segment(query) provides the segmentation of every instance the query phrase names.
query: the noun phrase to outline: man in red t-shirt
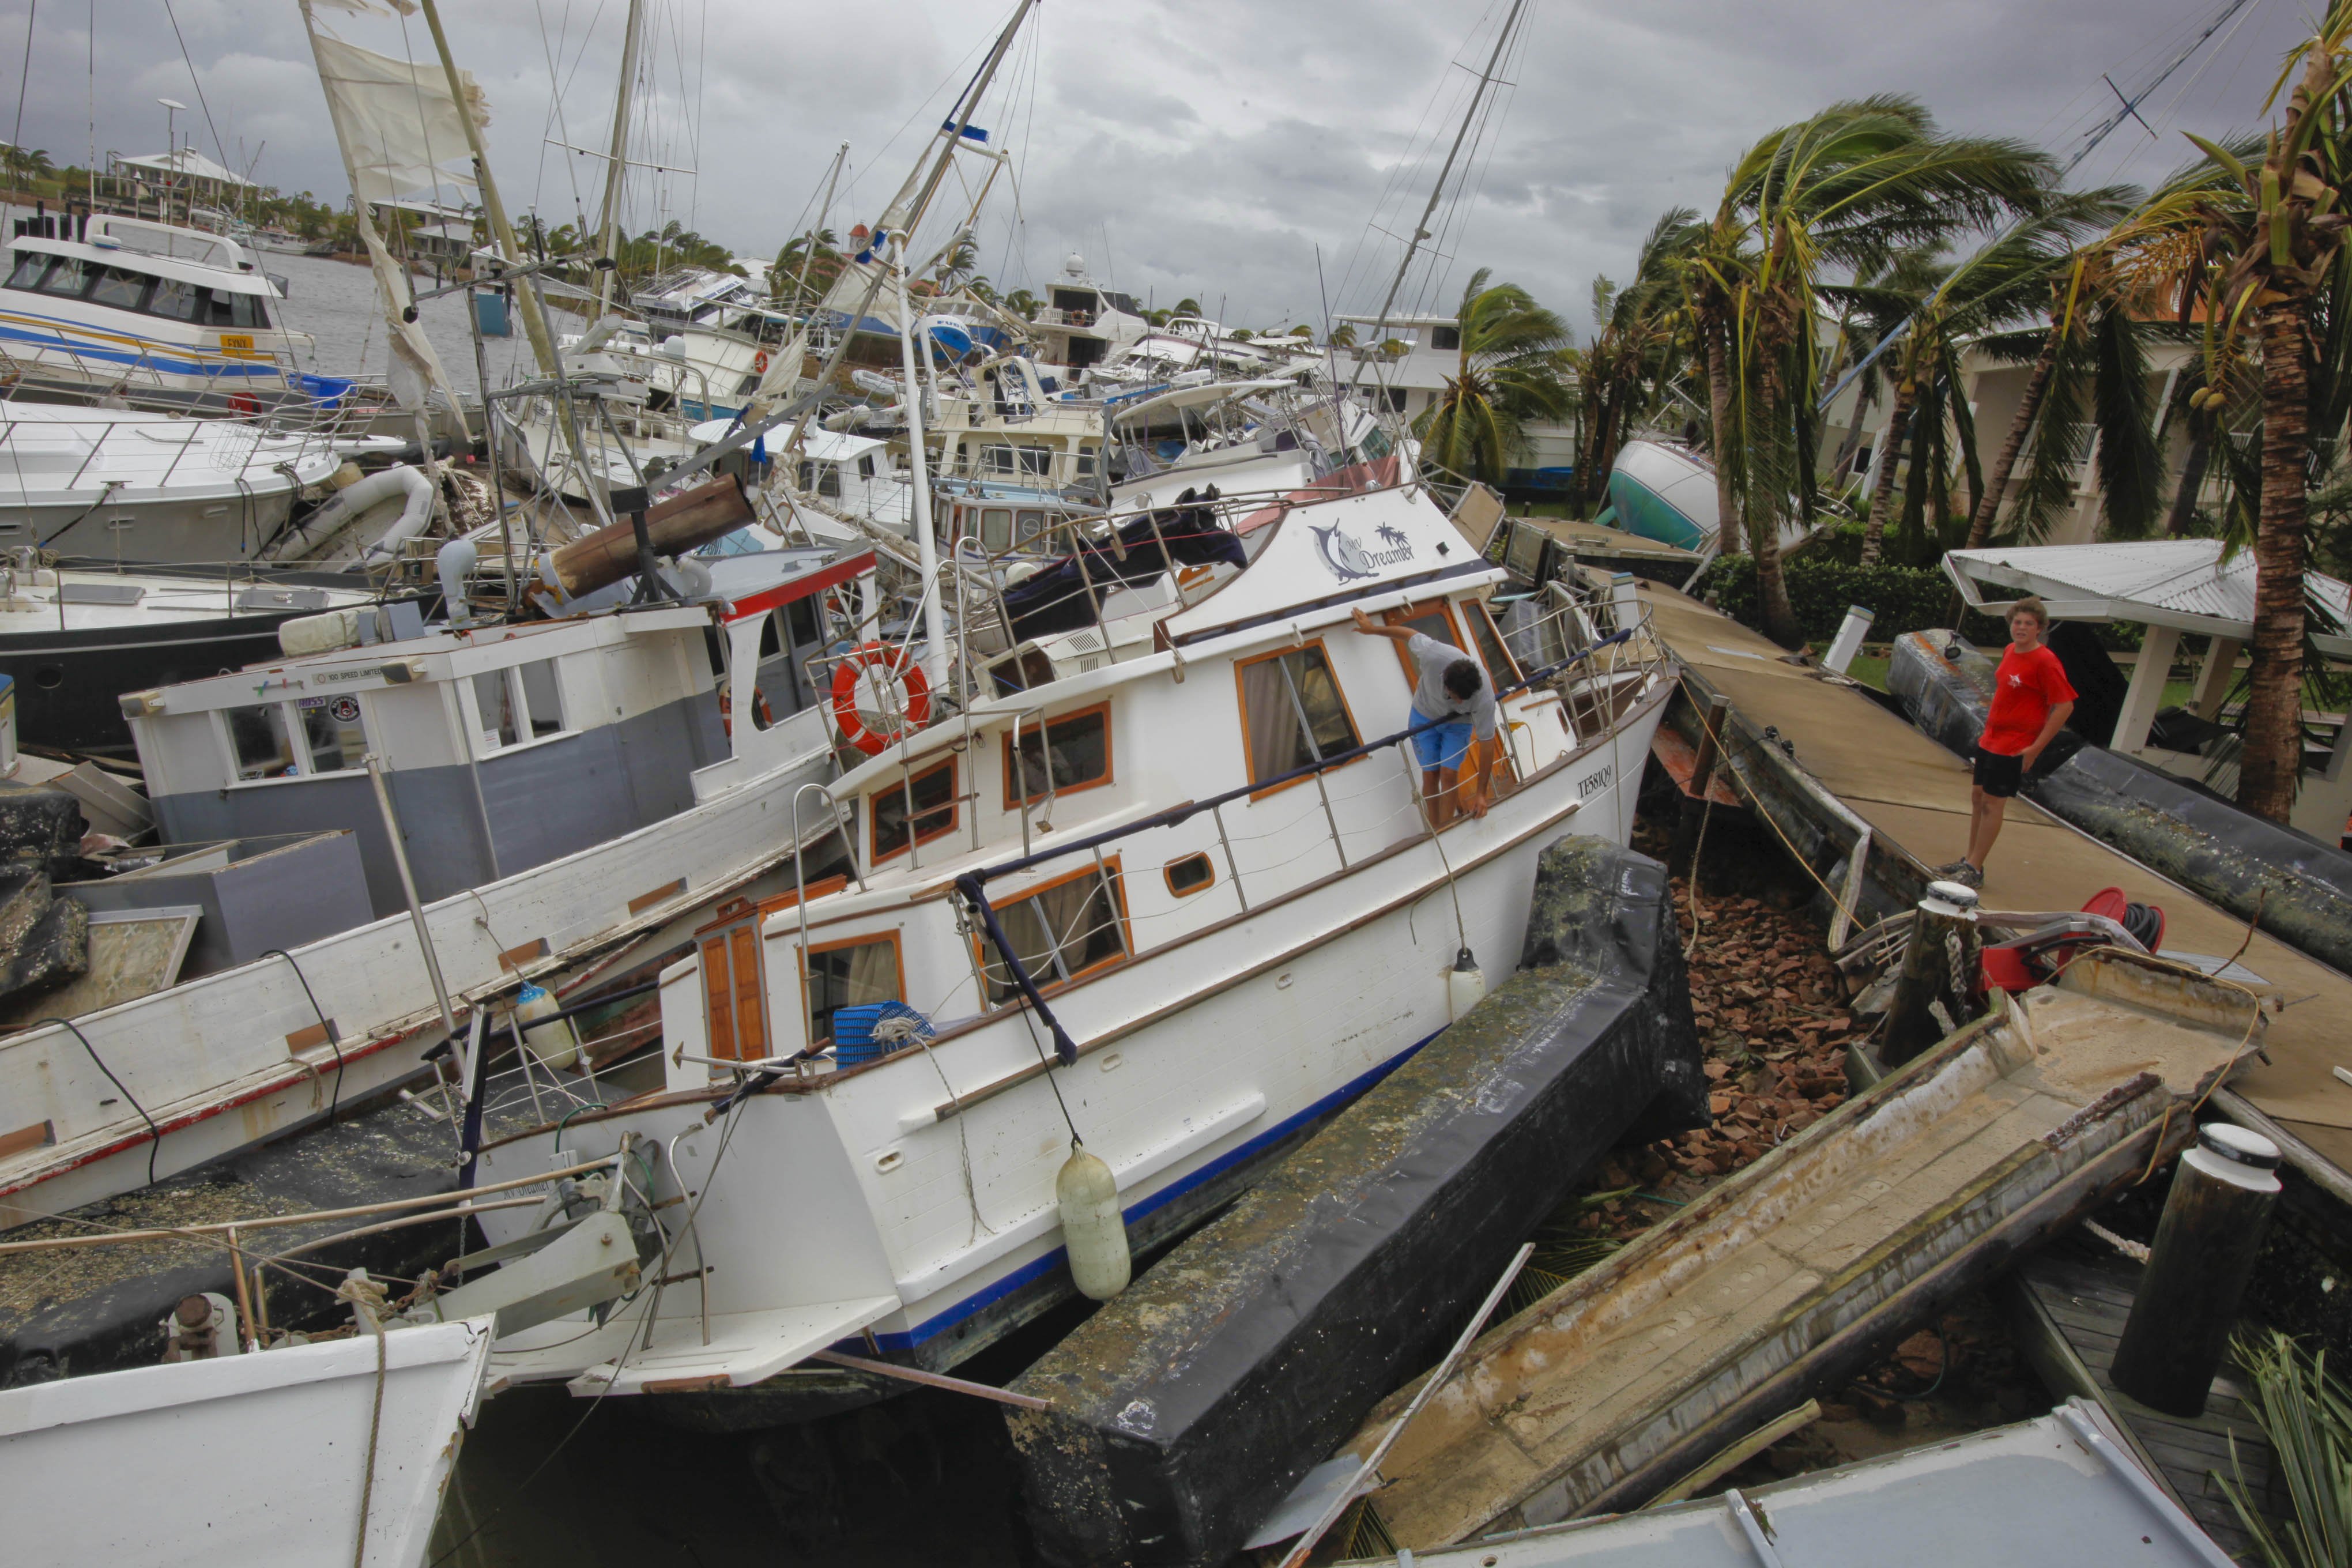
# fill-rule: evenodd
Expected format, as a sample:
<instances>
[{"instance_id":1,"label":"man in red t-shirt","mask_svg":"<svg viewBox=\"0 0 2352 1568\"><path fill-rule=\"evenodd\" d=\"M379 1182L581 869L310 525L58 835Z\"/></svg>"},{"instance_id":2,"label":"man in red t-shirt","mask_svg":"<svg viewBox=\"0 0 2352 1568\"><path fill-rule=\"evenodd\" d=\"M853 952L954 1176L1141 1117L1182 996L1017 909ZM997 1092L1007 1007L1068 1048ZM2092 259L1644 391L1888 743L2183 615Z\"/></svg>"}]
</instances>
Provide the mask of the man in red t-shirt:
<instances>
[{"instance_id":1,"label":"man in red t-shirt","mask_svg":"<svg viewBox=\"0 0 2352 1568\"><path fill-rule=\"evenodd\" d=\"M2043 644L2048 615L2042 600L2028 595L2013 604L2007 617L2011 641L1998 667L1987 723L1974 752L1969 852L1962 859L1937 868L1937 874L1975 888L1982 886L1984 864L2002 826L2006 800L2017 794L2021 781L2073 711L2076 696L2056 655Z\"/></svg>"}]
</instances>

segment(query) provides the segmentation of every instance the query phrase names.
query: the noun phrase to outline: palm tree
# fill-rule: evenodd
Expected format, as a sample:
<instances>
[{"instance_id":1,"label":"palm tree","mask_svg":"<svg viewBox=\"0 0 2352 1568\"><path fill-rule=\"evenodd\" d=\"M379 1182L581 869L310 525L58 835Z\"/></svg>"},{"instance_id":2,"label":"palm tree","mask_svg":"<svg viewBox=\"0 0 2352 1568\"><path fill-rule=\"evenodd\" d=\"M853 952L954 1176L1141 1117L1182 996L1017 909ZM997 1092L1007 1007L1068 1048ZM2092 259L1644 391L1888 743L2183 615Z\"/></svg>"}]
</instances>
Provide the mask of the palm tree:
<instances>
[{"instance_id":1,"label":"palm tree","mask_svg":"<svg viewBox=\"0 0 2352 1568\"><path fill-rule=\"evenodd\" d=\"M1034 321L1043 303L1026 288L1015 289L1003 300L1003 306L1006 310L1025 320Z\"/></svg>"},{"instance_id":2,"label":"palm tree","mask_svg":"<svg viewBox=\"0 0 2352 1568\"><path fill-rule=\"evenodd\" d=\"M2045 154L2015 141L1942 136L1923 107L1907 98L1882 96L1836 105L1762 138L1732 167L1717 213L1694 250L1685 276L1708 380L1721 537L1728 543L1745 531L1755 562L1759 604L1768 635L1790 645L1801 638L1779 560L1778 526L1790 510L1810 511L1821 424L1815 399L1822 360L1818 337L1825 277L1832 268L1855 277L1877 270L1901 251L1939 246L1959 233L2040 209L2055 171Z\"/></svg>"},{"instance_id":3,"label":"palm tree","mask_svg":"<svg viewBox=\"0 0 2352 1568\"><path fill-rule=\"evenodd\" d=\"M2232 200L2203 205L2206 251L2216 258L2205 315L2235 333L2250 317L2260 346L2263 407L2261 510L2253 538L2253 669L2246 696L2246 740L2239 758L2238 805L2282 824L2292 815L2303 769L2303 584L2312 441L2315 300L2326 289L2339 326L2345 302L2345 198L2352 185L2352 96L2342 74L2352 33L2352 2L2336 0L2317 34L2303 44L2303 72L2261 164L2245 164L2212 142L2200 146L2233 180ZM2344 422L2337 405L2321 435L2331 443ZM2290 63L2270 92L2269 109L2294 71Z\"/></svg>"},{"instance_id":4,"label":"palm tree","mask_svg":"<svg viewBox=\"0 0 2352 1568\"><path fill-rule=\"evenodd\" d=\"M1633 279L1622 289L1605 277L1595 279L1593 304L1595 336L1588 348L1570 352L1578 384L1577 488L1587 510L1598 503L1625 435L1657 408L1680 353L1684 311L1676 280L1685 256L1700 234L1694 211L1680 207L1670 210L1654 224L1637 254Z\"/></svg>"},{"instance_id":5,"label":"palm tree","mask_svg":"<svg viewBox=\"0 0 2352 1568\"><path fill-rule=\"evenodd\" d=\"M1414 423L1424 462L1499 486L1512 458L1527 450L1528 422L1564 420L1573 408L1574 395L1565 376L1562 352L1570 342L1567 325L1517 284L1490 282L1491 269L1480 268L1471 278L1457 310L1458 372Z\"/></svg>"}]
</instances>

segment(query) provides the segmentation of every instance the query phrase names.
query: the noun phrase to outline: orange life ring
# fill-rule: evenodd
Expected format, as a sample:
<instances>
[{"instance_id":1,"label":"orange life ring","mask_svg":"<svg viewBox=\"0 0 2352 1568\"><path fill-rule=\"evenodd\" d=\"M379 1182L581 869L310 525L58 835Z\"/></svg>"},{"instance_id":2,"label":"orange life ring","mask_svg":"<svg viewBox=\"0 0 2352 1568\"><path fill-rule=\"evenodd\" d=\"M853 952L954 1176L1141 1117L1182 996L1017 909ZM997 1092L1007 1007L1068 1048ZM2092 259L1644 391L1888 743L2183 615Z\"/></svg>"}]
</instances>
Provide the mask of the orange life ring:
<instances>
[{"instance_id":1,"label":"orange life ring","mask_svg":"<svg viewBox=\"0 0 2352 1568\"><path fill-rule=\"evenodd\" d=\"M772 728L775 722L771 707L763 692L755 688L754 693L755 722L758 729L764 730ZM719 704L723 732L731 740L731 694L723 690L719 693Z\"/></svg>"},{"instance_id":2,"label":"orange life ring","mask_svg":"<svg viewBox=\"0 0 2352 1568\"><path fill-rule=\"evenodd\" d=\"M878 755L899 736L897 732L887 735L865 728L856 702L861 670L871 668L883 671L885 679L896 678L905 684L907 699L904 717L908 730L920 728L929 721L930 703L928 679L911 658L893 652L879 642L866 642L837 666L832 682L831 707L844 741L869 755Z\"/></svg>"},{"instance_id":3,"label":"orange life ring","mask_svg":"<svg viewBox=\"0 0 2352 1568\"><path fill-rule=\"evenodd\" d=\"M755 372L764 374L770 364L769 354L763 350L754 352L753 367Z\"/></svg>"}]
</instances>

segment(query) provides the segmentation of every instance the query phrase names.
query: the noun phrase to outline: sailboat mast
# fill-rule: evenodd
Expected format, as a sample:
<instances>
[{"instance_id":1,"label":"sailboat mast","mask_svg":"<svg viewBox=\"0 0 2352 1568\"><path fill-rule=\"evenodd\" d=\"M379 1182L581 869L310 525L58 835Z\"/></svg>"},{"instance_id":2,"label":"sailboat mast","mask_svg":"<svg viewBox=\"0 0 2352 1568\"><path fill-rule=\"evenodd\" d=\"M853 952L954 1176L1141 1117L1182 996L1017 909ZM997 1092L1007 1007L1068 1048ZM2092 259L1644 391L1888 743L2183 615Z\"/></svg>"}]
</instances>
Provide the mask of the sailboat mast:
<instances>
[{"instance_id":1,"label":"sailboat mast","mask_svg":"<svg viewBox=\"0 0 2352 1568\"><path fill-rule=\"evenodd\" d=\"M420 0L424 13L464 129L475 166L477 183L500 257L509 268L521 265L520 251L472 114L467 110L467 99L438 13L436 0ZM518 280L518 297L526 332L541 374L553 378L561 374L541 303L536 278L526 277Z\"/></svg>"},{"instance_id":2,"label":"sailboat mast","mask_svg":"<svg viewBox=\"0 0 2352 1568\"><path fill-rule=\"evenodd\" d=\"M642 0L630 0L625 25L625 39L600 217L601 249L604 256L617 264L617 230L625 164L626 142L642 27ZM599 318L609 309L617 266L601 274L598 284L597 310Z\"/></svg>"},{"instance_id":3,"label":"sailboat mast","mask_svg":"<svg viewBox=\"0 0 2352 1568\"><path fill-rule=\"evenodd\" d=\"M803 295L817 241L816 237L824 232L835 192L838 175L845 164L849 142L845 141L840 143L828 177L824 196L815 224L809 236L799 274L794 282L792 306L796 309Z\"/></svg>"},{"instance_id":4,"label":"sailboat mast","mask_svg":"<svg viewBox=\"0 0 2352 1568\"><path fill-rule=\"evenodd\" d=\"M1486 67L1482 73L1448 154L1420 219L1407 243L1407 250L1391 282L1371 331L1375 340L1386 327L1390 312L1402 289L1423 240L1431 237L1428 224L1440 200L1501 59L1516 30L1526 1L1517 0L1504 22ZM1348 388L1351 393L1360 381L1367 360L1360 357Z\"/></svg>"}]
</instances>

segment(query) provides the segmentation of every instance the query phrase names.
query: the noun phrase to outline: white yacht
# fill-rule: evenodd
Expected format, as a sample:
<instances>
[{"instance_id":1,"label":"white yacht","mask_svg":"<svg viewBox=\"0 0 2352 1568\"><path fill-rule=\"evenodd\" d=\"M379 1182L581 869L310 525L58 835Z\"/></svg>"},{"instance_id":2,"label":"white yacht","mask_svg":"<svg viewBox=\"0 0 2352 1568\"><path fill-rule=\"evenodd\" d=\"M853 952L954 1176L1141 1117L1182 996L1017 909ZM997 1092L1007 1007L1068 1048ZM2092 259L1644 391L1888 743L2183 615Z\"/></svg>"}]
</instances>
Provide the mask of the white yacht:
<instances>
[{"instance_id":1,"label":"white yacht","mask_svg":"<svg viewBox=\"0 0 2352 1568\"><path fill-rule=\"evenodd\" d=\"M10 400L0 403L0 548L28 546L111 563L226 563L253 560L269 552L306 502L324 499L347 454L381 442L335 440L312 432L280 433L244 420L194 417L145 410L77 406Z\"/></svg>"},{"instance_id":2,"label":"white yacht","mask_svg":"<svg viewBox=\"0 0 2352 1568\"><path fill-rule=\"evenodd\" d=\"M68 395L112 395L150 406L251 414L291 408L310 414L348 390L348 384L302 375L294 369L294 351L310 344L308 335L287 331L279 318L285 293L238 242L222 236L132 217L101 214L79 218L68 228L58 217L21 221L9 273L0 288L0 352L17 373L17 389Z\"/></svg>"},{"instance_id":3,"label":"white yacht","mask_svg":"<svg viewBox=\"0 0 2352 1568\"><path fill-rule=\"evenodd\" d=\"M841 1397L840 1373L800 1365L830 1345L938 1372L1072 1294L1056 1179L1076 1140L1109 1167L1129 1245L1139 1250L1195 1226L1275 1154L1412 1054L1465 1005L1471 956L1498 975L1518 958L1538 852L1568 831L1625 842L1648 742L1672 689L1672 669L1640 624L1608 630L1612 605L1571 605L1574 667L1523 672L1502 644L1486 601L1501 578L1417 485L1288 504L1244 535L1234 510L1197 508L1166 542L1155 515L1082 537L1069 576L1118 577L1073 627L1042 633L1017 610L985 692L954 717L907 733L829 787L855 846L851 879L809 884L712 920L662 979L662 1084L489 1145L479 1160L484 1185L612 1163L615 1179L554 1186L544 1207L484 1216L495 1246L538 1250L530 1273L475 1279L415 1314L500 1312L492 1385L560 1379L583 1396L756 1389L738 1415L792 1419ZM1462 647L1503 693L1492 809L1435 826L1406 737L1413 678L1397 645L1353 630L1356 610L1424 629ZM573 1268L593 1270L562 1314L536 1310Z\"/></svg>"}]
</instances>

